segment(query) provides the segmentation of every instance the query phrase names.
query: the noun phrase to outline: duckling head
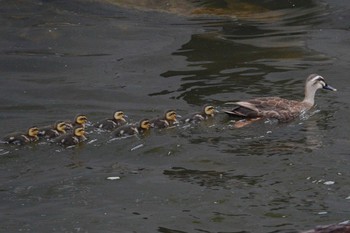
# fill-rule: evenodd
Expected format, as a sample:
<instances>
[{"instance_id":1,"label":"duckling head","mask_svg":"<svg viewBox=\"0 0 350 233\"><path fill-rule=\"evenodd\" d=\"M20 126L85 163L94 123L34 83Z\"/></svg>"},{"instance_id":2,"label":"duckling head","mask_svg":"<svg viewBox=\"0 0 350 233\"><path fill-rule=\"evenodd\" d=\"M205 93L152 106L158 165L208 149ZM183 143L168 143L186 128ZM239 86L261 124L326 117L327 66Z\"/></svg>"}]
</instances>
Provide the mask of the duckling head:
<instances>
[{"instance_id":1,"label":"duckling head","mask_svg":"<svg viewBox=\"0 0 350 233\"><path fill-rule=\"evenodd\" d=\"M58 132L62 133L66 133L67 126L66 122L62 121L57 121L55 124L55 128Z\"/></svg>"},{"instance_id":2,"label":"duckling head","mask_svg":"<svg viewBox=\"0 0 350 233\"><path fill-rule=\"evenodd\" d=\"M142 119L140 122L140 128L144 130L149 130L151 126L151 124L149 120L147 119Z\"/></svg>"},{"instance_id":3,"label":"duckling head","mask_svg":"<svg viewBox=\"0 0 350 233\"><path fill-rule=\"evenodd\" d=\"M214 116L214 114L218 112L212 105L206 105L203 107L203 111L205 115L210 116Z\"/></svg>"},{"instance_id":4,"label":"duckling head","mask_svg":"<svg viewBox=\"0 0 350 233\"><path fill-rule=\"evenodd\" d=\"M78 114L75 118L75 123L82 125L86 124L88 120L86 116L82 114Z\"/></svg>"},{"instance_id":5,"label":"duckling head","mask_svg":"<svg viewBox=\"0 0 350 233\"><path fill-rule=\"evenodd\" d=\"M167 121L174 122L176 123L177 121L178 123L177 119L177 115L175 111L173 110L168 110L168 112L167 110L165 114L165 118Z\"/></svg>"},{"instance_id":6,"label":"duckling head","mask_svg":"<svg viewBox=\"0 0 350 233\"><path fill-rule=\"evenodd\" d=\"M28 135L31 137L35 137L35 138L39 136L37 136L39 132L39 131L38 127L34 126L28 129Z\"/></svg>"},{"instance_id":7,"label":"duckling head","mask_svg":"<svg viewBox=\"0 0 350 233\"><path fill-rule=\"evenodd\" d=\"M124 117L125 117L125 115L123 111L116 111L114 114L114 119L117 120L121 120L125 122L126 121Z\"/></svg>"},{"instance_id":8,"label":"duckling head","mask_svg":"<svg viewBox=\"0 0 350 233\"><path fill-rule=\"evenodd\" d=\"M78 127L74 128L74 136L80 137L84 137L86 132L85 131L83 127Z\"/></svg>"}]
</instances>

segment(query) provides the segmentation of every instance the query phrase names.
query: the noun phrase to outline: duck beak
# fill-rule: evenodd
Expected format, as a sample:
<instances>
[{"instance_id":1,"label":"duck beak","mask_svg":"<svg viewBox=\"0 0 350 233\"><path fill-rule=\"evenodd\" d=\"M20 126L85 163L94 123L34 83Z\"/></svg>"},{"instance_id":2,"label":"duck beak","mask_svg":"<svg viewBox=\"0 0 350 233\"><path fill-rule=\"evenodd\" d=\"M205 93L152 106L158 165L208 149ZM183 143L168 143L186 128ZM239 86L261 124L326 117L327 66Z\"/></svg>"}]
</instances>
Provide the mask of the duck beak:
<instances>
[{"instance_id":1,"label":"duck beak","mask_svg":"<svg viewBox=\"0 0 350 233\"><path fill-rule=\"evenodd\" d=\"M121 119L121 120L125 122L128 121L124 118L128 118L127 117L125 114Z\"/></svg>"},{"instance_id":2,"label":"duck beak","mask_svg":"<svg viewBox=\"0 0 350 233\"><path fill-rule=\"evenodd\" d=\"M327 90L336 91L337 91L337 89L332 87L333 86L331 86L327 84L324 86L323 85L323 89Z\"/></svg>"}]
</instances>

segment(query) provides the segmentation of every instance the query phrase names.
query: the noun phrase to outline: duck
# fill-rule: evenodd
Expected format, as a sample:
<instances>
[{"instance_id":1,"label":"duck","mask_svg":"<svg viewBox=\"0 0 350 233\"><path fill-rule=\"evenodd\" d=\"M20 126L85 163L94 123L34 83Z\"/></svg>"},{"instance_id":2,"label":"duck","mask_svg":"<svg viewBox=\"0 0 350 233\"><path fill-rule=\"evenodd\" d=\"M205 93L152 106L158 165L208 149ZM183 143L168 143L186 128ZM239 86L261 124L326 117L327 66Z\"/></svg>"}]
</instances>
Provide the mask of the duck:
<instances>
[{"instance_id":1,"label":"duck","mask_svg":"<svg viewBox=\"0 0 350 233\"><path fill-rule=\"evenodd\" d=\"M138 124L129 124L118 127L117 129L112 132L112 136L115 137L123 137L135 135L139 134L143 134L148 131L151 127L151 124L149 120L145 118L145 119L140 120Z\"/></svg>"},{"instance_id":2,"label":"duck","mask_svg":"<svg viewBox=\"0 0 350 233\"><path fill-rule=\"evenodd\" d=\"M39 131L38 136L42 138L52 139L66 133L66 131L67 125L65 121L57 121L51 126L46 126L39 128Z\"/></svg>"},{"instance_id":3,"label":"duck","mask_svg":"<svg viewBox=\"0 0 350 233\"><path fill-rule=\"evenodd\" d=\"M2 141L5 143L12 144L21 145L26 144L32 142L38 141L39 139L38 135L39 131L38 127L34 126L32 126L25 132L17 132L9 134L8 135L4 137Z\"/></svg>"},{"instance_id":4,"label":"duck","mask_svg":"<svg viewBox=\"0 0 350 233\"><path fill-rule=\"evenodd\" d=\"M214 117L216 113L218 113L214 106L207 104L203 106L201 112L198 112L192 113L186 117L183 118L182 122L187 123L197 123Z\"/></svg>"},{"instance_id":5,"label":"duck","mask_svg":"<svg viewBox=\"0 0 350 233\"><path fill-rule=\"evenodd\" d=\"M85 128L86 124L88 121L88 119L86 115L82 114L77 114L74 119L73 122L71 122L67 121L66 123L67 129L73 129L75 127L79 126Z\"/></svg>"},{"instance_id":6,"label":"duck","mask_svg":"<svg viewBox=\"0 0 350 233\"><path fill-rule=\"evenodd\" d=\"M65 146L67 147L76 145L88 139L86 138L85 134L86 134L84 127L78 126L77 126L73 128L72 132L69 132L58 137L53 141L63 146Z\"/></svg>"},{"instance_id":7,"label":"duck","mask_svg":"<svg viewBox=\"0 0 350 233\"><path fill-rule=\"evenodd\" d=\"M171 127L179 123L177 119L177 115L175 111L173 110L167 110L164 114L164 116L153 119L150 121L152 129L153 128L157 128L159 129Z\"/></svg>"},{"instance_id":8,"label":"duck","mask_svg":"<svg viewBox=\"0 0 350 233\"><path fill-rule=\"evenodd\" d=\"M303 113L309 110L314 106L315 102L314 98L317 90L321 89L333 91L338 91L336 89L326 83L325 79L320 75L316 74L312 74L307 77L305 84L305 95L303 101L291 100L278 97L263 97L247 100L235 102L229 102L225 104L236 105L231 109L223 111L230 116L237 116L249 119L252 121L258 120L263 118L276 119L280 122L288 122L298 117Z\"/></svg>"},{"instance_id":9,"label":"duck","mask_svg":"<svg viewBox=\"0 0 350 233\"><path fill-rule=\"evenodd\" d=\"M98 129L108 130L110 131L119 127L123 125L127 124L127 122L125 118L125 115L123 111L115 111L113 115L113 118L106 119L102 121L95 124L95 127L100 128Z\"/></svg>"}]
</instances>

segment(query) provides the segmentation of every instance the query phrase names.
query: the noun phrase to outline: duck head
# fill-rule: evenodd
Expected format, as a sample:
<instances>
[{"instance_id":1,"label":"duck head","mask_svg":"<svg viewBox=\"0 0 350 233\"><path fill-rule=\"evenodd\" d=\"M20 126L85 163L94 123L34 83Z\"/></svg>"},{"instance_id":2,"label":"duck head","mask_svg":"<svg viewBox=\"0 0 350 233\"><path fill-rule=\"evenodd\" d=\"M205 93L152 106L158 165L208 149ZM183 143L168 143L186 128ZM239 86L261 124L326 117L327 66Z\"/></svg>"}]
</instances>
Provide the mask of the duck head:
<instances>
[{"instance_id":1,"label":"duck head","mask_svg":"<svg viewBox=\"0 0 350 233\"><path fill-rule=\"evenodd\" d=\"M215 113L219 112L211 105L205 105L203 108L203 112L205 115L213 117L215 114Z\"/></svg>"},{"instance_id":2,"label":"duck head","mask_svg":"<svg viewBox=\"0 0 350 233\"><path fill-rule=\"evenodd\" d=\"M88 121L87 117L86 116L82 114L78 114L75 118L75 123L82 125L85 125Z\"/></svg>"},{"instance_id":3,"label":"duck head","mask_svg":"<svg viewBox=\"0 0 350 233\"><path fill-rule=\"evenodd\" d=\"M175 111L173 110L170 110L166 111L165 115L165 119L169 122L178 123L177 119L177 115Z\"/></svg>"},{"instance_id":4,"label":"duck head","mask_svg":"<svg viewBox=\"0 0 350 233\"><path fill-rule=\"evenodd\" d=\"M321 76L317 74L312 74L307 78L306 83L306 88L309 89L313 89L317 90L318 89L322 89L334 91L336 91L338 90L334 88L326 83L325 79Z\"/></svg>"},{"instance_id":5,"label":"duck head","mask_svg":"<svg viewBox=\"0 0 350 233\"><path fill-rule=\"evenodd\" d=\"M123 111L116 111L114 114L114 119L117 120L121 120L125 122L126 120L125 119L125 115Z\"/></svg>"},{"instance_id":6,"label":"duck head","mask_svg":"<svg viewBox=\"0 0 350 233\"><path fill-rule=\"evenodd\" d=\"M62 133L66 133L67 126L66 122L62 121L57 121L55 124L55 128L58 132Z\"/></svg>"},{"instance_id":7,"label":"duck head","mask_svg":"<svg viewBox=\"0 0 350 233\"><path fill-rule=\"evenodd\" d=\"M305 97L303 101L303 102L309 106L313 106L314 104L314 100L315 94L318 89L322 89L334 91L336 91L338 90L334 88L327 84L324 78L321 76L317 74L312 74L306 79L305 90Z\"/></svg>"},{"instance_id":8,"label":"duck head","mask_svg":"<svg viewBox=\"0 0 350 233\"><path fill-rule=\"evenodd\" d=\"M149 130L151 126L151 124L149 120L147 119L142 119L139 124L140 129L147 130Z\"/></svg>"},{"instance_id":9,"label":"duck head","mask_svg":"<svg viewBox=\"0 0 350 233\"><path fill-rule=\"evenodd\" d=\"M39 131L38 127L34 126L29 128L27 133L28 135L29 136L33 138L38 139L38 135Z\"/></svg>"},{"instance_id":10,"label":"duck head","mask_svg":"<svg viewBox=\"0 0 350 233\"><path fill-rule=\"evenodd\" d=\"M74 136L79 137L85 137L85 133L86 133L84 128L79 126L77 127L75 127L73 131L74 135Z\"/></svg>"}]
</instances>

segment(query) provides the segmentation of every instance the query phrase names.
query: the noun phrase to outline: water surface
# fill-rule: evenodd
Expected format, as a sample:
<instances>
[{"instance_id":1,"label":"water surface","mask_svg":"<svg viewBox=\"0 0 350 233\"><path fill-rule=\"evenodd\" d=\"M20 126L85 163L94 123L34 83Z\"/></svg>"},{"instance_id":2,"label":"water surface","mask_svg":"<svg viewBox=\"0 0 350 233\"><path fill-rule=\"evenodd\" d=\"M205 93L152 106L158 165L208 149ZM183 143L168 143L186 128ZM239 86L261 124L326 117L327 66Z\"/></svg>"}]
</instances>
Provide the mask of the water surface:
<instances>
[{"instance_id":1,"label":"water surface","mask_svg":"<svg viewBox=\"0 0 350 233\"><path fill-rule=\"evenodd\" d=\"M302 99L304 79L311 73L320 73L338 92L332 93L321 90L317 93L315 108L303 118L286 124L279 124L273 121L262 121L240 129L231 128L229 118L222 114L213 120L199 125L152 132L146 136L111 141L109 133L99 133L89 128L89 141L78 147L69 149L43 142L23 147L0 145L0 170L1 232L283 232L294 232L320 225L343 221L349 218L349 152L348 126L349 106L348 69L350 58L348 50L349 35L349 4L341 1L300 1L279 3L250 1L177 1L177 5L160 9L156 2L138 1L143 7L133 2L129 5L103 2L4 1L0 16L0 66L1 72L0 87L1 135L36 125L46 125L60 119L72 119L76 113L85 113L92 122L107 118L117 109L122 109L133 123L144 117L152 118L171 108L183 115L200 109L203 104L212 103L222 110L225 102L253 97L273 95L296 99ZM114 181L107 177L120 177Z\"/></svg>"}]
</instances>

